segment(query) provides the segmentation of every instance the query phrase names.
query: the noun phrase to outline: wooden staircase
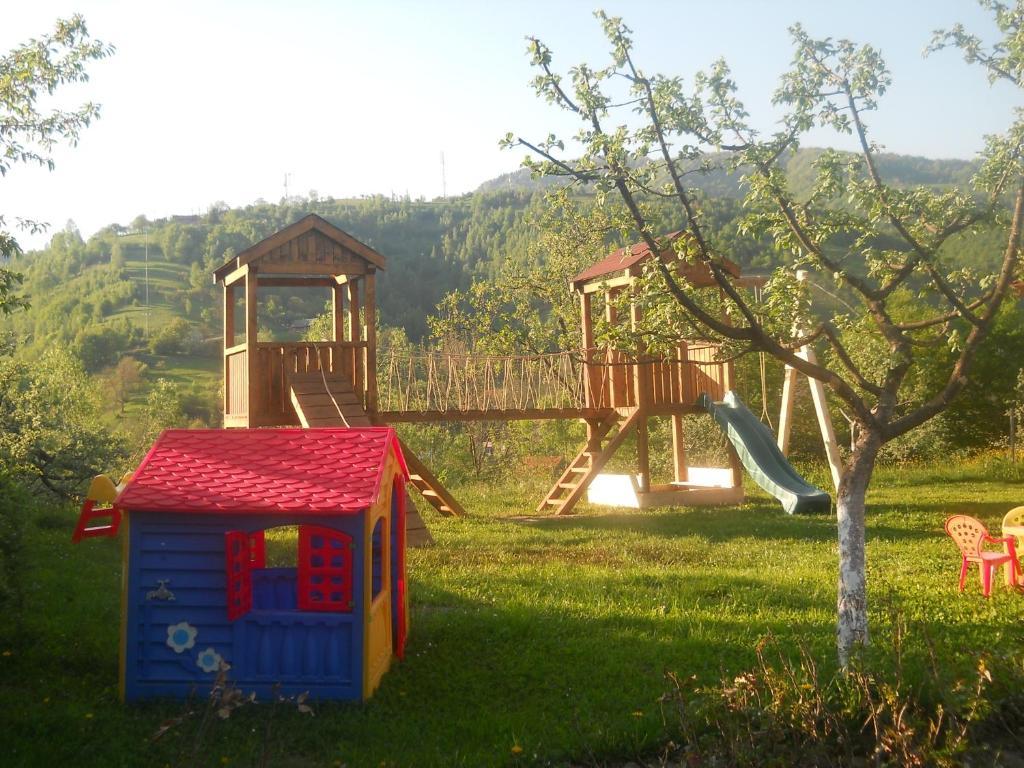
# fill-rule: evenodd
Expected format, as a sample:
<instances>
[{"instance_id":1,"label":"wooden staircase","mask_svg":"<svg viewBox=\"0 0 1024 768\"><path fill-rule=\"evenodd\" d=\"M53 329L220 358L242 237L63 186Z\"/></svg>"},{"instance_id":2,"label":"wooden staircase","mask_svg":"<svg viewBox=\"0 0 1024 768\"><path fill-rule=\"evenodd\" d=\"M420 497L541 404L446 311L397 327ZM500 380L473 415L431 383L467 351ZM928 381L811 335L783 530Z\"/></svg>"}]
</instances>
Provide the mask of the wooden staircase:
<instances>
[{"instance_id":1,"label":"wooden staircase","mask_svg":"<svg viewBox=\"0 0 1024 768\"><path fill-rule=\"evenodd\" d=\"M552 512L557 515L570 514L592 481L600 472L631 431L635 429L642 418L641 411L637 409L625 417L613 413L598 425L590 441L571 462L537 507L537 513ZM617 432L601 448L601 443L612 431L617 426Z\"/></svg>"},{"instance_id":2,"label":"wooden staircase","mask_svg":"<svg viewBox=\"0 0 1024 768\"><path fill-rule=\"evenodd\" d=\"M425 499L444 515L453 516L465 516L466 512L461 506L429 470L413 451L400 439L400 443L410 475L410 481Z\"/></svg>"},{"instance_id":3,"label":"wooden staircase","mask_svg":"<svg viewBox=\"0 0 1024 768\"><path fill-rule=\"evenodd\" d=\"M364 410L348 379L336 374L313 372L302 374L289 374L290 398L303 427L368 427L374 425ZM442 514L463 516L466 512L404 442L399 440L410 474L410 481L423 497ZM407 496L407 545L415 547L431 544L433 540L416 508Z\"/></svg>"}]
</instances>

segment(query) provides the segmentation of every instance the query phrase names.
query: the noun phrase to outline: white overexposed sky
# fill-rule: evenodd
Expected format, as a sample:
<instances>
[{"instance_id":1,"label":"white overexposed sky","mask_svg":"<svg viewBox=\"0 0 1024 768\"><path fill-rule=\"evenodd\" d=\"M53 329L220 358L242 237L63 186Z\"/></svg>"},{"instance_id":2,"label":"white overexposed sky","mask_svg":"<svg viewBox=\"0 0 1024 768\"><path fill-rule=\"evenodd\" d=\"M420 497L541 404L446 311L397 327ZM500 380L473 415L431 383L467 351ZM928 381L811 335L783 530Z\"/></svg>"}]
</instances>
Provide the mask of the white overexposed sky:
<instances>
[{"instance_id":1,"label":"white overexposed sky","mask_svg":"<svg viewBox=\"0 0 1024 768\"><path fill-rule=\"evenodd\" d=\"M41 219L60 229L71 218L86 237L109 223L205 211L215 200L234 205L282 198L286 173L290 193L342 197L381 193L433 198L442 194L441 156L444 152L448 195L459 194L518 166L523 153L498 150L498 139L509 131L539 139L553 130L570 135L576 128L532 93L525 37L534 34L550 45L561 70L582 61L603 66L607 47L592 12L597 6L623 17L634 32L639 62L648 71L691 76L722 55L730 62L750 111L765 131L772 128L770 96L792 56L786 27L799 20L815 36L845 37L881 48L896 81L871 121L875 139L891 151L933 157L971 158L981 147L983 134L1004 130L1021 97L1009 87L989 85L980 69L967 67L953 50L921 58L932 30L962 21L989 39L995 34L990 20L970 0L776 0L520 0L516 2L377 0L204 0L35 0L4 4L0 29L0 52L51 29L55 18L81 11L93 36L118 47L114 56L90 66L91 81L62 92L60 102L68 107L89 99L102 104L102 118L87 129L78 147L58 150L56 171L17 165L0 183L0 213ZM820 133L804 144L851 146L837 137ZM46 238L20 236L25 245L39 246Z\"/></svg>"}]
</instances>

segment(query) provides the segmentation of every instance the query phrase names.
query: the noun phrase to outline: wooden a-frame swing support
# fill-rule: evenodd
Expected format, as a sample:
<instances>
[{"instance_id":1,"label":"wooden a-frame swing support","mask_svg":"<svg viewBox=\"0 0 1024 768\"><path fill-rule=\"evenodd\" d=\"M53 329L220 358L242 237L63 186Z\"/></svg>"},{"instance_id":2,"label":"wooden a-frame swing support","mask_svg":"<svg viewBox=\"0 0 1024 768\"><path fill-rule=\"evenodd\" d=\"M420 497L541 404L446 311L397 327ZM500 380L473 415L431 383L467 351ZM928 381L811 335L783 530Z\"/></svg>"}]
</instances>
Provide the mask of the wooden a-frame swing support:
<instances>
[{"instance_id":1,"label":"wooden a-frame swing support","mask_svg":"<svg viewBox=\"0 0 1024 768\"><path fill-rule=\"evenodd\" d=\"M828 406L824 385L821 381L808 376L807 379L834 486L837 491L844 471L833 424ZM779 450L788 457L789 446L794 412L796 389L799 373L795 368L787 365L785 369L777 439ZM801 347L796 354L808 362L816 365L817 361L814 349L809 344ZM798 282L807 282L807 272L799 269L796 274Z\"/></svg>"}]
</instances>

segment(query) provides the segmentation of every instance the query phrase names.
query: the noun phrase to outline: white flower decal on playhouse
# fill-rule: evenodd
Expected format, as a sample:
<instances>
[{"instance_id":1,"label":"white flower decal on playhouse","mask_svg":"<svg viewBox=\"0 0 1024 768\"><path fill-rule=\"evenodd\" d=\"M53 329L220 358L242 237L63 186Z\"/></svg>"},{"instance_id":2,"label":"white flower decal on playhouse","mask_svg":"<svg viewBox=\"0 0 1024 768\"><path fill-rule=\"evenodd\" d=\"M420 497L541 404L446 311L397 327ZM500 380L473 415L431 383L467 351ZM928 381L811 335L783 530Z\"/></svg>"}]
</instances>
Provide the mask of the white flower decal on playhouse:
<instances>
[{"instance_id":1,"label":"white flower decal on playhouse","mask_svg":"<svg viewBox=\"0 0 1024 768\"><path fill-rule=\"evenodd\" d=\"M173 649L176 653L181 653L186 650L190 649L194 646L198 630L187 622L184 621L167 627L167 645Z\"/></svg>"},{"instance_id":2,"label":"white flower decal on playhouse","mask_svg":"<svg viewBox=\"0 0 1024 768\"><path fill-rule=\"evenodd\" d=\"M197 665L205 672L210 673L219 671L223 662L221 655L212 647L208 647L197 656Z\"/></svg>"}]
</instances>

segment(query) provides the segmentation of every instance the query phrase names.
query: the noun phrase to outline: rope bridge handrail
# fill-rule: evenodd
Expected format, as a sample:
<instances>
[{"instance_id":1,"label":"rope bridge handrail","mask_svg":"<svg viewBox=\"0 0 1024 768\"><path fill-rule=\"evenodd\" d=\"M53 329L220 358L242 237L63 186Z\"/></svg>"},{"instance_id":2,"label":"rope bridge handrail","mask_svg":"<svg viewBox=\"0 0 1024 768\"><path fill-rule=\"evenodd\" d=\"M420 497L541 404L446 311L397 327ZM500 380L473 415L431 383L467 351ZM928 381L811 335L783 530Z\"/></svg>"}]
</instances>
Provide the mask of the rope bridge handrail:
<instances>
[{"instance_id":1,"label":"rope bridge handrail","mask_svg":"<svg viewBox=\"0 0 1024 768\"><path fill-rule=\"evenodd\" d=\"M584 368L578 351L528 356L497 356L434 352L407 354L393 352L378 358L378 408L382 411L432 411L437 412L518 410L584 408L586 404Z\"/></svg>"}]
</instances>

